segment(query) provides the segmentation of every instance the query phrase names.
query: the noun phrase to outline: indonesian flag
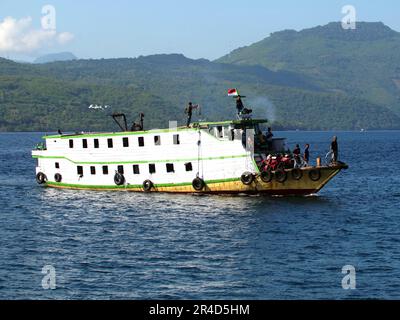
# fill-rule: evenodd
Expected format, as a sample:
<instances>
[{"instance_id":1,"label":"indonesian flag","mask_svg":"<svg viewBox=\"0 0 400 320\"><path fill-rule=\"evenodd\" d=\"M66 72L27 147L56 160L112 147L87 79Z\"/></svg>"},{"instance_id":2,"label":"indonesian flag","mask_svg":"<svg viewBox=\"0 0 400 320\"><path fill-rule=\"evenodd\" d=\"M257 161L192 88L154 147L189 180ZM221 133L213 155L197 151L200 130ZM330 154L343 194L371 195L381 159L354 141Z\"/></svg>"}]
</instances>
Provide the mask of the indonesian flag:
<instances>
[{"instance_id":1,"label":"indonesian flag","mask_svg":"<svg viewBox=\"0 0 400 320\"><path fill-rule=\"evenodd\" d=\"M239 94L237 89L229 89L228 92L228 96L238 96Z\"/></svg>"}]
</instances>

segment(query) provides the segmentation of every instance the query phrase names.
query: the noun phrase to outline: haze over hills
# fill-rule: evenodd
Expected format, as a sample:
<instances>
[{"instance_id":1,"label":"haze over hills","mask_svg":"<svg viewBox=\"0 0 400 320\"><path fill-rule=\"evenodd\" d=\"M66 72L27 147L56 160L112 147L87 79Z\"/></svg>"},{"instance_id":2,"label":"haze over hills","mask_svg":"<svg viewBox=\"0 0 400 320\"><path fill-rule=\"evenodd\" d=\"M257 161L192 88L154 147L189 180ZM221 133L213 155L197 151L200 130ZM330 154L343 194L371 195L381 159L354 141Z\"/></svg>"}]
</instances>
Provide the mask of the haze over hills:
<instances>
[{"instance_id":1,"label":"haze over hills","mask_svg":"<svg viewBox=\"0 0 400 320\"><path fill-rule=\"evenodd\" d=\"M400 45L399 34L381 24L373 23L360 24L356 32L344 35L337 28L338 24L333 23L326 26L300 31L287 31L279 32L254 45L239 49L213 63L205 59L193 60L178 54L166 55L156 55L131 59L78 60L40 64L21 64L0 58L0 131L41 130L45 131L118 130L109 116L110 112L126 112L132 122L140 111L145 113L145 127L167 127L169 120L178 120L182 124L185 116L183 110L186 103L192 101L202 106L202 119L211 120L233 119L235 115L235 105L233 99L226 96L227 88L236 87L249 97L245 102L254 109L255 117L267 117L274 122L275 128L320 130L333 129L400 129L399 94L396 85L400 69L391 70L398 62L398 58L392 50ZM106 110L95 110L87 108L92 104L112 106Z\"/></svg>"},{"instance_id":2,"label":"haze over hills","mask_svg":"<svg viewBox=\"0 0 400 320\"><path fill-rule=\"evenodd\" d=\"M38 63L36 64L43 63L47 63L61 61L67 61L76 60L77 58L73 53L69 52L62 52L60 53L55 53L49 54L39 57L36 59L35 59L33 63Z\"/></svg>"}]
</instances>

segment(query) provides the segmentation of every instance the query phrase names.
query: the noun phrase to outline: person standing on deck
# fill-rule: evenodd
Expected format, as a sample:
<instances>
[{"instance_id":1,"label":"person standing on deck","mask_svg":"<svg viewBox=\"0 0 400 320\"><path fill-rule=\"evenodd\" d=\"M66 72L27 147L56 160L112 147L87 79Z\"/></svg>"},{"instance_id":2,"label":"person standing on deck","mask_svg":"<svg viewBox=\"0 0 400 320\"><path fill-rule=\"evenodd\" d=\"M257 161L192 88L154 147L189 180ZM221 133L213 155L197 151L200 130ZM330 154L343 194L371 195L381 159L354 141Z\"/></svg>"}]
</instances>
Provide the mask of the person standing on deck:
<instances>
[{"instance_id":1,"label":"person standing on deck","mask_svg":"<svg viewBox=\"0 0 400 320\"><path fill-rule=\"evenodd\" d=\"M309 148L310 146L311 145L307 144L306 143L304 152L303 157L305 163L305 167L306 165L308 168L310 156L309 152Z\"/></svg>"},{"instance_id":2,"label":"person standing on deck","mask_svg":"<svg viewBox=\"0 0 400 320\"><path fill-rule=\"evenodd\" d=\"M240 95L239 94L236 98L236 106L238 114L238 115L242 115L241 114L244 109L244 105L243 103Z\"/></svg>"},{"instance_id":3,"label":"person standing on deck","mask_svg":"<svg viewBox=\"0 0 400 320\"><path fill-rule=\"evenodd\" d=\"M334 136L331 143L332 162L335 163L337 162L338 158L338 147L337 136Z\"/></svg>"},{"instance_id":4,"label":"person standing on deck","mask_svg":"<svg viewBox=\"0 0 400 320\"><path fill-rule=\"evenodd\" d=\"M297 168L301 167L301 150L299 145L298 143L293 151L294 159L294 168Z\"/></svg>"},{"instance_id":5,"label":"person standing on deck","mask_svg":"<svg viewBox=\"0 0 400 320\"><path fill-rule=\"evenodd\" d=\"M198 105L193 105L192 102L189 102L187 107L185 108L185 112L187 115L187 127L189 128L191 121L192 117L193 109L197 109L198 107Z\"/></svg>"}]
</instances>

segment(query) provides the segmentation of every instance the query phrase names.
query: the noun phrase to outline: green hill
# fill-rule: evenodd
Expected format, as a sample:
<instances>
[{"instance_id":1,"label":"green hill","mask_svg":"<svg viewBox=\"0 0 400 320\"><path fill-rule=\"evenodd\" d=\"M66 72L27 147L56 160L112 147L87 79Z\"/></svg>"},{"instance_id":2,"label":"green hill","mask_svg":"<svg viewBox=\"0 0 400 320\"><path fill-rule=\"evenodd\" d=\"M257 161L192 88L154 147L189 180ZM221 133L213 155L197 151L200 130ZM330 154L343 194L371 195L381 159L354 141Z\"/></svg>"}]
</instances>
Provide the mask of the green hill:
<instances>
[{"instance_id":1,"label":"green hill","mask_svg":"<svg viewBox=\"0 0 400 320\"><path fill-rule=\"evenodd\" d=\"M334 66L315 63L316 67L331 72L319 77L317 71L308 70L313 62L307 55L318 56L318 46L307 48L304 44L304 58L296 62L294 52L302 41L292 48L286 43L285 55L292 58L279 60L278 42L268 55L275 56L277 63L268 58L268 64L261 61L266 51L255 50L251 47L232 53L229 59L240 53L243 59L230 61L226 57L217 62L211 62L205 59L193 60L178 54L149 56L130 59L79 60L41 64L21 64L0 58L0 131L47 131L118 130L109 115L113 112L126 112L131 123L140 112L145 112L145 127L167 127L169 120L177 120L183 125L185 116L182 110L189 100L202 105L202 119L209 120L231 119L235 117L235 105L233 99L226 96L227 89L231 87L240 88L241 92L248 96L247 105L254 109L254 117L268 117L277 128L320 130L331 129L400 129L400 120L395 104L384 103L371 98L370 80L364 79L363 83L339 83L350 76L338 67L334 73ZM89 109L90 104L107 105L112 107L104 110ZM386 48L375 51L378 56L370 64L380 60L380 55L387 56ZM297 32L281 32L284 37L297 37ZM256 55L248 60L244 59L250 49ZM351 94L350 86L366 91ZM392 99L395 95L389 92L387 100ZM325 27L321 27L318 32L326 33ZM381 80L379 88L386 88ZM260 61L255 60L257 51ZM381 38L381 34L377 33L375 38ZM392 31L386 30L391 38ZM368 41L356 38L358 42ZM338 82L337 87L330 84Z\"/></svg>"},{"instance_id":2,"label":"green hill","mask_svg":"<svg viewBox=\"0 0 400 320\"><path fill-rule=\"evenodd\" d=\"M341 92L353 97L364 99L374 104L388 107L400 115L400 34L381 23L373 23L359 22L355 30L343 30L340 23L332 23L298 32L291 30L273 33L267 38L250 46L238 49L217 60L217 62L241 65L260 65L273 70L284 70L299 73L310 77L315 84L328 91L335 92Z\"/></svg>"}]
</instances>

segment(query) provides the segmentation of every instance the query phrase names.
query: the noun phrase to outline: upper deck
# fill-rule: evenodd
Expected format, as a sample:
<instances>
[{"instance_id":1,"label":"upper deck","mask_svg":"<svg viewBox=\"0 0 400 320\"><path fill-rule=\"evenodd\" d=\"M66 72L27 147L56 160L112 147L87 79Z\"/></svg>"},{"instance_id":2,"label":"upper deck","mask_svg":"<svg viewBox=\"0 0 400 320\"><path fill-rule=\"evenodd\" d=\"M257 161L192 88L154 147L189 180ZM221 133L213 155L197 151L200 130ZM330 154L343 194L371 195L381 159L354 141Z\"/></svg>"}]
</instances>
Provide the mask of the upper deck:
<instances>
[{"instance_id":1,"label":"upper deck","mask_svg":"<svg viewBox=\"0 0 400 320\"><path fill-rule=\"evenodd\" d=\"M229 127L232 129L257 129L259 124L266 123L269 121L266 119L252 119L250 120L234 120L230 121L210 122L196 122L191 125L191 127L180 127L164 129L156 129L137 131L104 132L83 132L79 133L67 134L49 135L43 136L43 139L64 139L87 138L110 137L115 136L140 135L163 133L171 132L188 131L196 131L200 129L211 129L217 127Z\"/></svg>"}]
</instances>

